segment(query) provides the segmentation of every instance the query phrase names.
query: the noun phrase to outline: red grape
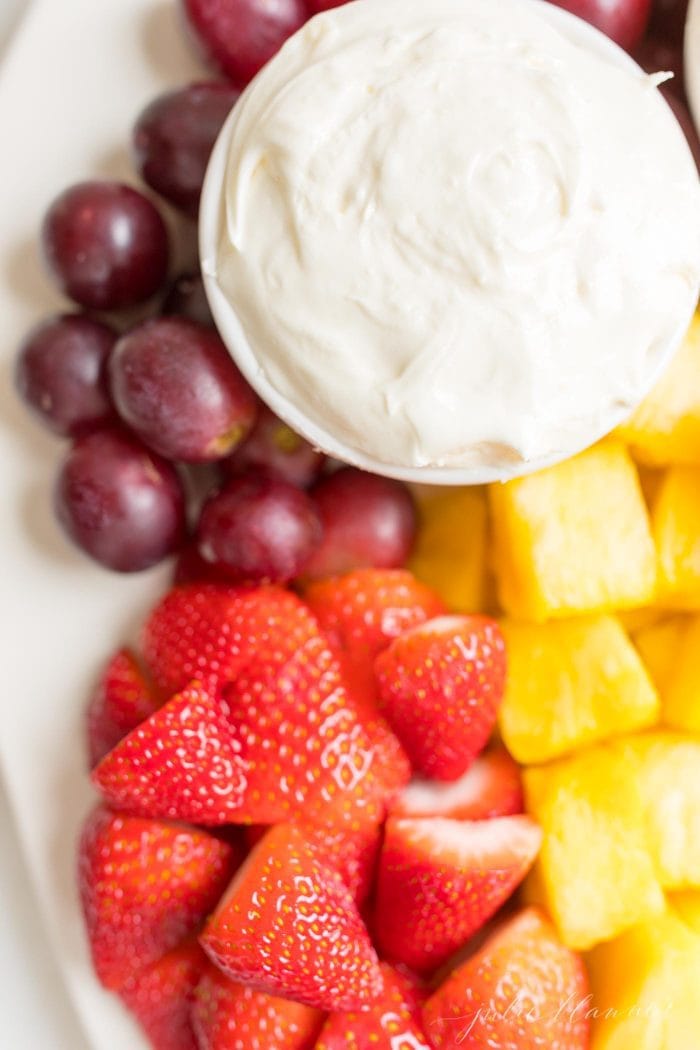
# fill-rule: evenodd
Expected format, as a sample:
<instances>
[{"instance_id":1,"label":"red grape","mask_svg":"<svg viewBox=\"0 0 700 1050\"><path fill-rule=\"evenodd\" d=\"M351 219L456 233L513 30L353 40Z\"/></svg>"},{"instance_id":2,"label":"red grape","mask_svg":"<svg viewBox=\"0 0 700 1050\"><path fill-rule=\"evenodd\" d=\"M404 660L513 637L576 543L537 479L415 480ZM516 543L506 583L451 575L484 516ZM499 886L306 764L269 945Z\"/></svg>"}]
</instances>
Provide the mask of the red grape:
<instances>
[{"instance_id":1,"label":"red grape","mask_svg":"<svg viewBox=\"0 0 700 1050\"><path fill-rule=\"evenodd\" d=\"M654 37L647 37L635 51L634 58L647 73L673 72L673 78L663 83L660 89L664 95L668 96L669 92L684 99L683 54L682 47L673 45L669 41Z\"/></svg>"},{"instance_id":2,"label":"red grape","mask_svg":"<svg viewBox=\"0 0 700 1050\"><path fill-rule=\"evenodd\" d=\"M212 461L224 457L247 434L254 422L257 410L257 399L233 362L223 343L214 330L173 315L149 320L136 327L119 340L111 357L110 368L113 399L122 418L148 446L165 457L191 463Z\"/></svg>"},{"instance_id":3,"label":"red grape","mask_svg":"<svg viewBox=\"0 0 700 1050\"><path fill-rule=\"evenodd\" d=\"M272 475L248 473L230 480L224 488L204 505L197 530L199 551L204 559L227 574L240 580L287 582L302 571L320 540L322 532L321 522L313 501L305 492Z\"/></svg>"},{"instance_id":4,"label":"red grape","mask_svg":"<svg viewBox=\"0 0 700 1050\"><path fill-rule=\"evenodd\" d=\"M116 428L95 431L78 439L67 455L57 479L54 501L57 517L69 537L86 553L102 565L120 572L138 571L150 567L178 548L185 536L185 501L179 478L171 465L149 451L134 436Z\"/></svg>"},{"instance_id":5,"label":"red grape","mask_svg":"<svg viewBox=\"0 0 700 1050\"><path fill-rule=\"evenodd\" d=\"M313 14L332 9L342 5L348 1L346 0L307 0L307 6L311 12Z\"/></svg>"},{"instance_id":6,"label":"red grape","mask_svg":"<svg viewBox=\"0 0 700 1050\"><path fill-rule=\"evenodd\" d=\"M370 566L389 568L403 566L409 554L416 532L416 515L413 500L406 486L397 481L363 472L354 468L344 468L319 481L312 491L319 509L325 537L304 571L307 577L318 577L343 573L359 567Z\"/></svg>"},{"instance_id":7,"label":"red grape","mask_svg":"<svg viewBox=\"0 0 700 1050\"><path fill-rule=\"evenodd\" d=\"M108 358L117 338L116 332L107 325L80 314L67 314L50 318L37 325L26 337L20 348L16 364L15 381L18 392L29 407L44 424L60 436L76 436L81 432L105 421L113 414L108 388L106 369Z\"/></svg>"},{"instance_id":8,"label":"red grape","mask_svg":"<svg viewBox=\"0 0 700 1050\"><path fill-rule=\"evenodd\" d=\"M303 0L181 0L184 15L196 43L207 61L225 74L240 87L244 87L267 61L273 56L288 37L301 27L307 16Z\"/></svg>"},{"instance_id":9,"label":"red grape","mask_svg":"<svg viewBox=\"0 0 700 1050\"><path fill-rule=\"evenodd\" d=\"M306 488L316 480L327 458L281 420L267 406L261 406L256 423L248 436L222 464L227 473L232 474L250 468L271 472L297 487Z\"/></svg>"},{"instance_id":10,"label":"red grape","mask_svg":"<svg viewBox=\"0 0 700 1050\"><path fill-rule=\"evenodd\" d=\"M653 0L650 24L651 35L664 39L682 47L688 4L688 0Z\"/></svg>"},{"instance_id":11,"label":"red grape","mask_svg":"<svg viewBox=\"0 0 700 1050\"><path fill-rule=\"evenodd\" d=\"M62 292L79 304L89 308L110 310L133 305L145 300L158 290L166 277L168 262L168 236L163 220L153 204L142 194L123 184L107 181L78 183L63 192L48 209L42 228L43 253L49 270Z\"/></svg>"},{"instance_id":12,"label":"red grape","mask_svg":"<svg viewBox=\"0 0 700 1050\"><path fill-rule=\"evenodd\" d=\"M165 315L178 315L205 326L214 327L214 322L206 295L201 274L197 273L183 273L174 280L169 288L161 306L161 313Z\"/></svg>"},{"instance_id":13,"label":"red grape","mask_svg":"<svg viewBox=\"0 0 700 1050\"><path fill-rule=\"evenodd\" d=\"M139 117L133 131L133 148L136 167L144 181L173 205L191 217L197 217L202 186L210 154L221 127L240 93L227 83L208 82L193 84L161 95L148 105Z\"/></svg>"},{"instance_id":14,"label":"red grape","mask_svg":"<svg viewBox=\"0 0 700 1050\"><path fill-rule=\"evenodd\" d=\"M594 25L622 47L630 51L639 43L645 32L650 14L651 0L552 0L556 5L569 11Z\"/></svg>"}]
</instances>

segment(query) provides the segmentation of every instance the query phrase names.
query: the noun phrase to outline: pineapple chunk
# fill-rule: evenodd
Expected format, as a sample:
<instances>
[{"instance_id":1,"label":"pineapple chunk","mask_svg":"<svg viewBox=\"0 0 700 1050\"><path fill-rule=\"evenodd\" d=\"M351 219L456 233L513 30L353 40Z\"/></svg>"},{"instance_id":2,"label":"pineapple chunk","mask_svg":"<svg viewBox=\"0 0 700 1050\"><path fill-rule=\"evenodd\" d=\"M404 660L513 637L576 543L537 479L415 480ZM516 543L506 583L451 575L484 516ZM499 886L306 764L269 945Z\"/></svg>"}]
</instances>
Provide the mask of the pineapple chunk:
<instances>
[{"instance_id":1,"label":"pineapple chunk","mask_svg":"<svg viewBox=\"0 0 700 1050\"><path fill-rule=\"evenodd\" d=\"M653 466L673 464L700 464L700 315L696 315L681 347L660 381L627 422L618 429L617 436L630 445L634 456L639 462Z\"/></svg>"},{"instance_id":2,"label":"pineapple chunk","mask_svg":"<svg viewBox=\"0 0 700 1050\"><path fill-rule=\"evenodd\" d=\"M499 717L501 735L510 753L521 763L540 763L565 754L574 749L620 734L651 726L658 720L659 702L656 691L635 648L618 621L613 616L601 615L536 625L507 621L502 624L507 644L509 670L507 686Z\"/></svg>"},{"instance_id":3,"label":"pineapple chunk","mask_svg":"<svg viewBox=\"0 0 700 1050\"><path fill-rule=\"evenodd\" d=\"M669 671L668 685L664 688L663 705L663 722L673 728L700 733L700 616L681 620L683 627L677 649L672 652L673 667Z\"/></svg>"},{"instance_id":4,"label":"pineapple chunk","mask_svg":"<svg viewBox=\"0 0 700 1050\"><path fill-rule=\"evenodd\" d=\"M689 622L687 616L671 616L638 631L632 637L645 666L660 695L663 709L662 720L667 724L674 724L667 719L668 700L677 671L685 633ZM700 664L697 672L700 677Z\"/></svg>"},{"instance_id":5,"label":"pineapple chunk","mask_svg":"<svg viewBox=\"0 0 700 1050\"><path fill-rule=\"evenodd\" d=\"M634 637L639 631L652 626L658 623L669 616L668 611L652 606L644 606L644 607L622 610L618 614L618 619L627 632Z\"/></svg>"},{"instance_id":6,"label":"pineapple chunk","mask_svg":"<svg viewBox=\"0 0 700 1050\"><path fill-rule=\"evenodd\" d=\"M652 920L637 925L613 941L598 946L588 956L587 961L591 982L591 1002L589 1015L592 1019L591 1050L690 1050L698 1045L700 1036L700 939L670 906L663 914Z\"/></svg>"},{"instance_id":7,"label":"pineapple chunk","mask_svg":"<svg viewBox=\"0 0 700 1050\"><path fill-rule=\"evenodd\" d=\"M637 470L626 449L617 442L604 442L569 460L535 474L500 485L489 486L495 538L499 593L504 609L515 618L538 621L582 613L645 605L653 598L655 587L655 552Z\"/></svg>"},{"instance_id":8,"label":"pineapple chunk","mask_svg":"<svg viewBox=\"0 0 700 1050\"><path fill-rule=\"evenodd\" d=\"M658 914L664 908L664 898L650 854L645 813L639 787L621 757L610 745L601 745L550 765L525 771L526 808L540 824L545 835L529 891L532 896L542 892L541 902L551 915L565 944L578 950L588 948Z\"/></svg>"},{"instance_id":9,"label":"pineapple chunk","mask_svg":"<svg viewBox=\"0 0 700 1050\"><path fill-rule=\"evenodd\" d=\"M652 528L658 556L658 602L667 607L679 609L700 609L700 468L686 467L674 467L669 469L659 490L652 509Z\"/></svg>"},{"instance_id":10,"label":"pineapple chunk","mask_svg":"<svg viewBox=\"0 0 700 1050\"><path fill-rule=\"evenodd\" d=\"M630 774L636 776L645 809L651 854L660 883L667 889L700 887L700 740L667 731L662 731L627 738L615 744Z\"/></svg>"},{"instance_id":11,"label":"pineapple chunk","mask_svg":"<svg viewBox=\"0 0 700 1050\"><path fill-rule=\"evenodd\" d=\"M487 587L486 572L487 506L484 490L473 488L454 488L430 494L418 493L419 528L415 546L408 566L415 575L439 594L449 609L456 612L480 611L486 609Z\"/></svg>"}]
</instances>

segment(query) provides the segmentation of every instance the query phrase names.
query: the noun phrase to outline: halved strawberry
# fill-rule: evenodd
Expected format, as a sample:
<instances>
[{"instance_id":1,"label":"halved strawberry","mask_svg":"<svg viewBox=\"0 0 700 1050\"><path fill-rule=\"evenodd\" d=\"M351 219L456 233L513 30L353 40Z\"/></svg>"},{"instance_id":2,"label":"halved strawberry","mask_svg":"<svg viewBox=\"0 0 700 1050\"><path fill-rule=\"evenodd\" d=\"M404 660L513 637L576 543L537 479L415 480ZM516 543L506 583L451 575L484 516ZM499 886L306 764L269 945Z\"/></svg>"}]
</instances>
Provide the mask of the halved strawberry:
<instances>
[{"instance_id":1,"label":"halved strawberry","mask_svg":"<svg viewBox=\"0 0 700 1050\"><path fill-rule=\"evenodd\" d=\"M320 1011L300 1003L262 993L229 978L211 963L207 963L195 995L192 1017L199 1050L312 1050L324 1016Z\"/></svg>"},{"instance_id":2,"label":"halved strawberry","mask_svg":"<svg viewBox=\"0 0 700 1050\"><path fill-rule=\"evenodd\" d=\"M373 823L360 822L342 823L333 825L328 823L313 824L301 820L293 822L298 825L304 837L314 848L323 861L336 868L359 907L366 901L373 883L375 868L382 836L381 826ZM254 825L245 829L244 839L249 849L253 848L269 830L266 825Z\"/></svg>"},{"instance_id":3,"label":"halved strawberry","mask_svg":"<svg viewBox=\"0 0 700 1050\"><path fill-rule=\"evenodd\" d=\"M215 688L232 679L254 658L273 664L282 664L292 652L310 638L319 635L318 624L304 604L292 593L274 586L253 588L197 583L177 587L170 591L154 609L143 630L142 644L144 656L156 683L166 697L183 688L195 678Z\"/></svg>"},{"instance_id":4,"label":"halved strawberry","mask_svg":"<svg viewBox=\"0 0 700 1050\"><path fill-rule=\"evenodd\" d=\"M199 1050L191 1020L191 1011L195 990L208 960L196 940L192 939L179 946L145 969L138 972L131 977L120 991L120 996L127 1007L135 1016L147 1035L154 1050Z\"/></svg>"},{"instance_id":5,"label":"halved strawberry","mask_svg":"<svg viewBox=\"0 0 700 1050\"><path fill-rule=\"evenodd\" d=\"M451 782L425 780L417 777L409 783L391 806L392 815L417 817L440 816L456 819L482 820L494 817L512 815L524 812L522 782L519 766L503 747L496 746L480 755L461 778Z\"/></svg>"},{"instance_id":6,"label":"halved strawberry","mask_svg":"<svg viewBox=\"0 0 700 1050\"><path fill-rule=\"evenodd\" d=\"M225 690L231 723L244 746L248 785L243 809L236 819L268 824L294 819L302 808L305 820L359 820L378 823L384 814L386 799L394 787L395 770L379 770L375 746L346 689L336 658L320 635L299 646L283 665L273 666L261 659L237 677Z\"/></svg>"},{"instance_id":7,"label":"halved strawberry","mask_svg":"<svg viewBox=\"0 0 700 1050\"><path fill-rule=\"evenodd\" d=\"M247 774L248 765L241 753L242 746L226 720L226 704L198 682L193 682L160 708L116 746L96 767L92 775L92 781L111 805L139 816L181 820L213 826L237 821L248 785Z\"/></svg>"},{"instance_id":8,"label":"halved strawberry","mask_svg":"<svg viewBox=\"0 0 700 1050\"><path fill-rule=\"evenodd\" d=\"M235 870L239 858L231 846L203 831L178 825L122 816L100 805L89 817L84 825L79 847L79 885L95 971L103 984L112 989L120 989L139 971L162 957L196 929L215 905Z\"/></svg>"},{"instance_id":9,"label":"halved strawberry","mask_svg":"<svg viewBox=\"0 0 700 1050\"><path fill-rule=\"evenodd\" d=\"M208 955L228 975L270 995L286 997L323 1010L355 1010L367 1006L382 989L382 978L375 952L351 894L337 871L323 862L297 826L284 823L271 829L249 855L199 938Z\"/></svg>"},{"instance_id":10,"label":"halved strawberry","mask_svg":"<svg viewBox=\"0 0 700 1050\"><path fill-rule=\"evenodd\" d=\"M559 941L551 924L539 910L529 907L500 927L470 959L457 968L434 993L423 1008L424 1027L436 1050L491 1050L495 1047L511 1050L585 1050L589 1047L588 980L582 960Z\"/></svg>"},{"instance_id":11,"label":"halved strawberry","mask_svg":"<svg viewBox=\"0 0 700 1050\"><path fill-rule=\"evenodd\" d=\"M384 985L381 995L374 999L369 1010L361 1013L334 1013L329 1016L322 1029L315 1050L396 1050L432 1050L422 1029L421 1006L424 996L416 978L384 963L381 967Z\"/></svg>"},{"instance_id":12,"label":"halved strawberry","mask_svg":"<svg viewBox=\"0 0 700 1050\"><path fill-rule=\"evenodd\" d=\"M474 822L438 818L390 818L386 825L384 842L379 864L374 924L377 943L386 958L403 963L418 973L426 973L436 969L492 916L514 891L533 863L541 845L542 834L537 824L525 815Z\"/></svg>"},{"instance_id":13,"label":"halved strawberry","mask_svg":"<svg viewBox=\"0 0 700 1050\"><path fill-rule=\"evenodd\" d=\"M158 706L157 700L133 653L126 647L114 654L104 669L87 710L87 731L89 760L91 768L126 735L152 713Z\"/></svg>"},{"instance_id":14,"label":"halved strawberry","mask_svg":"<svg viewBox=\"0 0 700 1050\"><path fill-rule=\"evenodd\" d=\"M371 668L374 658L394 639L409 629L444 613L445 609L440 597L419 581L408 570L394 569L363 568L338 576L310 583L304 591L304 597L332 644L347 653L355 663L363 663Z\"/></svg>"},{"instance_id":15,"label":"halved strawberry","mask_svg":"<svg viewBox=\"0 0 700 1050\"><path fill-rule=\"evenodd\" d=\"M453 780L461 776L488 742L503 694L506 668L504 638L496 621L484 616L443 616L412 629L397 638L375 661L381 708L399 738L416 770L435 779Z\"/></svg>"}]
</instances>

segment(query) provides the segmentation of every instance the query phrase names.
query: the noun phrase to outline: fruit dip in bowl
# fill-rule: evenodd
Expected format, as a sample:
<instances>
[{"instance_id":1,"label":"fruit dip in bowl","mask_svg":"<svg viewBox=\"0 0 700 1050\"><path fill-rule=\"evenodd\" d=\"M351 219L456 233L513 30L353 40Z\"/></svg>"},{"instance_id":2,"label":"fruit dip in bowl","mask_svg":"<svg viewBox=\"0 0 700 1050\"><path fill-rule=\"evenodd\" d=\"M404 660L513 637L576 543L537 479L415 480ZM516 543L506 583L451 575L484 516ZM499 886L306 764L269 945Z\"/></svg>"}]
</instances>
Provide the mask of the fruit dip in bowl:
<instances>
[{"instance_id":1,"label":"fruit dip in bowl","mask_svg":"<svg viewBox=\"0 0 700 1050\"><path fill-rule=\"evenodd\" d=\"M202 268L217 326L241 370L275 411L324 450L364 468L411 480L461 484L513 477L567 457L611 430L642 399L678 345L696 303L700 276L700 188L687 144L655 83L601 33L550 4L461 0L406 4L397 0L361 0L311 19L252 82L224 126L208 170L200 219Z\"/></svg>"}]
</instances>

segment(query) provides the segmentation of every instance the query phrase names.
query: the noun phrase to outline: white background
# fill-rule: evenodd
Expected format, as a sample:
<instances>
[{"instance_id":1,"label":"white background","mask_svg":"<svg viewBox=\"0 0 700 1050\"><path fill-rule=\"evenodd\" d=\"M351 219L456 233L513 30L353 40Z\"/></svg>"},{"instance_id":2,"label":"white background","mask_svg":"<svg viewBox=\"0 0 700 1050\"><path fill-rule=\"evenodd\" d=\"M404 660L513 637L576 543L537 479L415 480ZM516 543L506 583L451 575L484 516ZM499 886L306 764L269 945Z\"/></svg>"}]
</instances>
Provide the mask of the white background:
<instances>
[{"instance_id":1,"label":"white background","mask_svg":"<svg viewBox=\"0 0 700 1050\"><path fill-rule=\"evenodd\" d=\"M12 1050L88 1050L66 996L62 982L36 913L7 804L0 783L0 1045ZM15 24L28 0L0 0L0 59Z\"/></svg>"}]
</instances>

